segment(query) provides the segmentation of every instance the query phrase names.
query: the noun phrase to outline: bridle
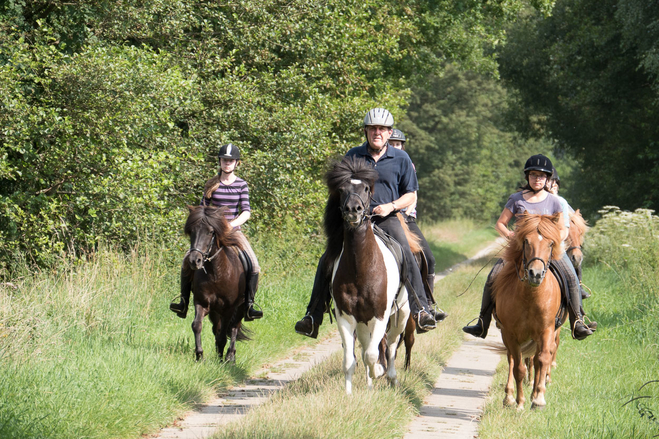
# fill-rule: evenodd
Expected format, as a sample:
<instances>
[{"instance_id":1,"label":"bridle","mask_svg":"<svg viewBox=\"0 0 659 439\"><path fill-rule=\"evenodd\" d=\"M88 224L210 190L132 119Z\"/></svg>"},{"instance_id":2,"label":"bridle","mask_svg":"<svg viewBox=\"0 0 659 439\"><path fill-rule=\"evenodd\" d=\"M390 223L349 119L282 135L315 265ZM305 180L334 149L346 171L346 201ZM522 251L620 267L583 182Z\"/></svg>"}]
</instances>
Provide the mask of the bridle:
<instances>
[{"instance_id":1,"label":"bridle","mask_svg":"<svg viewBox=\"0 0 659 439\"><path fill-rule=\"evenodd\" d=\"M221 252L223 248L218 244L218 249L213 255L209 257L211 251L216 240L215 237L215 230L211 234L210 242L206 251L201 251L203 250L191 246L189 253L190 254L195 251L201 254L203 259L204 264L202 267L206 273L205 263L211 261Z\"/></svg>"},{"instance_id":2,"label":"bridle","mask_svg":"<svg viewBox=\"0 0 659 439\"><path fill-rule=\"evenodd\" d=\"M346 206L351 197L357 197L360 201L363 212L358 224L354 228L360 227L364 223L365 219L370 219L371 215L367 214L367 203L363 200L359 194L352 192L350 192L345 199L341 208L342 217L344 221L348 222L348 214L346 211Z\"/></svg>"},{"instance_id":3,"label":"bridle","mask_svg":"<svg viewBox=\"0 0 659 439\"><path fill-rule=\"evenodd\" d=\"M552 259L553 253L553 242L550 246L550 252L549 257L546 261L539 257L535 257L527 261L526 256L525 248L526 244L526 239L524 239L522 249L522 257L523 255L522 264L524 275L522 278L519 273L520 271L517 267L516 261L515 264L516 272L518 277L521 282L526 282L528 279L528 265L534 261L537 260L541 261L543 265L542 278L544 278L546 274L548 267L549 263Z\"/></svg>"}]
</instances>

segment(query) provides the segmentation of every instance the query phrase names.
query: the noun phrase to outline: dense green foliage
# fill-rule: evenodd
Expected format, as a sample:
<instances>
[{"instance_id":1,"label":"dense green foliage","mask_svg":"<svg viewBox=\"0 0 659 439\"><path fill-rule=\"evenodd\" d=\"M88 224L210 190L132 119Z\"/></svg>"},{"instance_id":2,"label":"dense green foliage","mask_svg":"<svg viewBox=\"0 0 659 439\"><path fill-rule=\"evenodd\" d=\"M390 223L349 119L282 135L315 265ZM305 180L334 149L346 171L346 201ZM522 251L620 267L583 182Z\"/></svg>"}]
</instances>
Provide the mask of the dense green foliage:
<instances>
[{"instance_id":1,"label":"dense green foliage","mask_svg":"<svg viewBox=\"0 0 659 439\"><path fill-rule=\"evenodd\" d=\"M0 3L0 261L12 263L21 250L39 263L56 253L89 251L101 238L128 245L137 235L159 238L171 236L181 227L185 203L197 203L204 181L215 173L218 145L231 141L243 149L245 161L238 173L249 181L254 209L253 228L273 228L291 218L302 233L316 232L324 199L321 177L327 158L340 154L360 141L359 123L368 107L387 106L399 117L405 104L408 83L421 80L427 72L438 71L446 60L455 60L465 67L492 72L495 61L483 51L503 40L502 24L514 16L526 2L428 1L343 0L321 1L241 0L234 3L168 0L110 2L47 0L8 0ZM534 1L535 7L546 8L549 1Z\"/></svg>"},{"instance_id":2,"label":"dense green foliage","mask_svg":"<svg viewBox=\"0 0 659 439\"><path fill-rule=\"evenodd\" d=\"M519 129L530 135L546 136L556 140L559 148L578 161L570 194L576 205L582 207L588 215L594 215L602 205L615 204L630 210L639 207L659 208L659 196L656 181L659 176L659 114L658 110L659 96L659 4L642 0L558 0L550 17L528 16L524 23L519 23L511 29L509 43L501 49L500 70L502 78L518 90L518 105L510 112Z\"/></svg>"},{"instance_id":3,"label":"dense green foliage","mask_svg":"<svg viewBox=\"0 0 659 439\"><path fill-rule=\"evenodd\" d=\"M530 155L540 153L549 154L552 149L551 145L537 141L524 141L506 126L503 116L507 105L507 93L494 79L472 72L462 72L449 65L442 76L432 75L422 86L414 87L406 119L399 125L409 138L406 148L416 166L420 189L418 208L422 218L443 219L461 217L471 218L481 221L488 221L499 216L502 205L523 180L523 164Z\"/></svg>"},{"instance_id":4,"label":"dense green foliage","mask_svg":"<svg viewBox=\"0 0 659 439\"><path fill-rule=\"evenodd\" d=\"M629 213L613 207L607 207L600 212L602 218L586 236L584 282L593 292L592 297L584 301L585 313L598 323L598 330L584 341L570 339L568 328L563 329L557 357L557 366L552 373L552 382L546 393L547 407L541 411L529 411L531 384L526 385L527 409L524 414L501 406L504 395L503 387L507 376L507 361L503 360L492 388L492 398L485 411L480 436L485 439L500 438L528 438L531 431L534 438L650 438L659 436L659 370L657 360L659 356L659 334L656 329L659 317L659 218L644 208Z\"/></svg>"}]
</instances>

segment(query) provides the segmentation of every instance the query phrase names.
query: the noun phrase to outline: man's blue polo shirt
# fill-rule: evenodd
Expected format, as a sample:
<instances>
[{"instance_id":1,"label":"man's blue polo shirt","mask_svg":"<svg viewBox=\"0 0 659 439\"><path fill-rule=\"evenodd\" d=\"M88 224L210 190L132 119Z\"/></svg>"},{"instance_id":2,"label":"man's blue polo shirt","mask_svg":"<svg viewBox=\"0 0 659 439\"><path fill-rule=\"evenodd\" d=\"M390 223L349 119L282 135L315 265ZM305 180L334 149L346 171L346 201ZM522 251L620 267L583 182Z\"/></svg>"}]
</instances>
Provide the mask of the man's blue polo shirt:
<instances>
[{"instance_id":1,"label":"man's blue polo shirt","mask_svg":"<svg viewBox=\"0 0 659 439\"><path fill-rule=\"evenodd\" d=\"M346 157L353 156L357 156L362 157L378 171L379 177L375 184L374 191L371 201L370 207L371 211L377 206L395 201L403 195L418 190L418 183L411 159L405 151L388 146L385 154L376 162L369 153L366 142L360 146L351 149L346 153Z\"/></svg>"}]
</instances>

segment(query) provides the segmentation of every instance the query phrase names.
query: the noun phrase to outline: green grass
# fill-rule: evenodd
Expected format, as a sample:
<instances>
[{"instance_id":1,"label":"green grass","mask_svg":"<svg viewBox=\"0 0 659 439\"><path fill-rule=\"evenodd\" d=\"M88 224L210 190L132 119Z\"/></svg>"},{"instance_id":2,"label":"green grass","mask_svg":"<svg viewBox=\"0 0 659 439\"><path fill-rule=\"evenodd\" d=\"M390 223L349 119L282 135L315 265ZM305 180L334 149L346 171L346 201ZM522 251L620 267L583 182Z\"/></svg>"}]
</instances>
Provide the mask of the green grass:
<instances>
[{"instance_id":1,"label":"green grass","mask_svg":"<svg viewBox=\"0 0 659 439\"><path fill-rule=\"evenodd\" d=\"M199 363L194 362L194 341L191 327L192 315L183 321L168 310L168 304L178 293L178 268L183 249L138 249L126 256L110 250L102 250L84 263L63 263L56 272L28 275L13 281L17 289L5 284L0 289L0 438L135 438L164 426L196 404L207 400L219 390L240 381L263 364L281 358L289 348L311 342L291 331L294 323L304 311L311 286L312 257L307 253L280 246L278 254L268 248L259 250L266 255L272 254L272 264L266 261L257 300L266 311L264 319L244 325L251 330L252 341L238 344L236 365L224 364L217 359L209 322L205 320L202 340L206 360ZM286 264L288 275L276 275L277 267Z\"/></svg>"},{"instance_id":2,"label":"green grass","mask_svg":"<svg viewBox=\"0 0 659 439\"><path fill-rule=\"evenodd\" d=\"M572 340L567 331L563 331L558 356L558 365L552 374L552 382L546 393L547 407L543 412L529 411L531 384L526 387L527 403L525 412L518 413L513 409L504 409L502 405L507 368L505 360L500 366L482 422L481 437L485 439L496 438L645 438L659 437L659 382L651 382L659 379L659 273L657 269L659 242L653 228L637 218L631 218L628 231L622 224L612 229L612 221L603 220L588 238L586 244L591 265L584 271L584 283L593 289L593 296L584 303L587 314L599 323L597 333L583 341Z\"/></svg>"},{"instance_id":3,"label":"green grass","mask_svg":"<svg viewBox=\"0 0 659 439\"><path fill-rule=\"evenodd\" d=\"M263 365L285 357L291 349L316 342L293 332L293 325L305 312L319 250L317 242L284 237L254 242L263 270L257 301L265 311L264 319L247 324L253 340L238 344L235 365L222 363L216 357L209 323L205 320L202 340L205 350L205 362L194 362L194 340L190 326L192 318L181 320L168 310L169 301L178 295L179 264L187 243L176 249L139 247L127 254L103 248L83 262L64 262L50 272L24 273L7 283L0 286L0 437L4 439L25 438L135 438L152 433L228 386L240 382ZM478 266L457 273L439 283L435 296L451 317L435 331L418 337L413 356L413 370L401 374L402 387L392 390L379 381L377 393L366 392L362 366L357 370L354 399L345 400L339 356L314 371L248 417L247 421L226 434L238 436L281 436L281 430L291 437L372 437L373 428L382 429L384 437L398 437L463 336L459 327L475 315L479 300L457 296L476 273ZM334 325L326 324L321 328L321 337L334 329ZM288 427L281 427L282 414L286 415Z\"/></svg>"},{"instance_id":4,"label":"green grass","mask_svg":"<svg viewBox=\"0 0 659 439\"><path fill-rule=\"evenodd\" d=\"M449 310L450 316L431 332L417 336L412 355L412 368L408 371L403 370L404 348L400 347L396 364L400 386L394 389L390 388L384 378L375 381L375 391L367 390L363 363L359 361L353 381L353 395L346 397L342 367L342 354L336 354L329 360L305 374L266 403L253 409L241 422L227 425L215 434L215 438L317 438L399 438L404 435L408 423L412 421L452 354L462 344L463 336L461 329L465 322L472 318L479 306L480 296L457 297L468 283L473 279L484 260L480 260L472 266L461 269L437 283L436 296L443 308ZM482 285L487 275L486 271L479 273L476 283Z\"/></svg>"},{"instance_id":5,"label":"green grass","mask_svg":"<svg viewBox=\"0 0 659 439\"><path fill-rule=\"evenodd\" d=\"M421 223L420 227L429 243L436 260L436 272L440 272L471 257L481 249L499 236L493 227L480 225L471 220L465 219L459 220L451 220L434 223Z\"/></svg>"}]
</instances>

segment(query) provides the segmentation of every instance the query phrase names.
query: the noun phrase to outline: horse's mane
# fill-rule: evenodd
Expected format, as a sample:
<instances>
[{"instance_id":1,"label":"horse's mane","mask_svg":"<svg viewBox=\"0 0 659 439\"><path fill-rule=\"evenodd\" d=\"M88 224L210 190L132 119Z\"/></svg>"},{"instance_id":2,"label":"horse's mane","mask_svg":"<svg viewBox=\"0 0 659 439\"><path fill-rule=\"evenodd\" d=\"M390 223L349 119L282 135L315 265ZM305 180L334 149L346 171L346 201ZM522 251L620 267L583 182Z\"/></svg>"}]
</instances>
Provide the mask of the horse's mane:
<instances>
[{"instance_id":1,"label":"horse's mane","mask_svg":"<svg viewBox=\"0 0 659 439\"><path fill-rule=\"evenodd\" d=\"M329 267L339 255L342 249L344 226L342 215L340 209L340 196L339 189L352 179L362 180L369 186L372 194L375 183L379 177L378 172L362 158L355 156L345 157L339 161L334 161L329 171L326 173L325 178L328 188L328 198L324 215L324 228L327 239L326 254L326 263Z\"/></svg>"},{"instance_id":2,"label":"horse's mane","mask_svg":"<svg viewBox=\"0 0 659 439\"><path fill-rule=\"evenodd\" d=\"M579 209L578 209L571 215L570 220L571 224L569 237L568 238L570 246L582 246L584 242L584 237L585 233L589 230L587 223L582 216Z\"/></svg>"},{"instance_id":3,"label":"horse's mane","mask_svg":"<svg viewBox=\"0 0 659 439\"><path fill-rule=\"evenodd\" d=\"M517 216L514 236L509 242L504 251L502 258L506 263L494 280L492 292L494 298L499 291L504 291L517 280L518 282L519 270L522 266L523 254L523 244L526 237L529 233L537 232L545 238L555 243L553 250L552 259L560 259L562 255L560 229L558 225L560 218L560 212L553 215L540 215L524 213Z\"/></svg>"},{"instance_id":4,"label":"horse's mane","mask_svg":"<svg viewBox=\"0 0 659 439\"><path fill-rule=\"evenodd\" d=\"M225 217L226 207L206 206L187 206L190 212L184 227L184 231L186 235L190 235L192 231L202 223L205 222L213 228L217 240L220 246L239 246L239 240L229 222Z\"/></svg>"}]
</instances>

